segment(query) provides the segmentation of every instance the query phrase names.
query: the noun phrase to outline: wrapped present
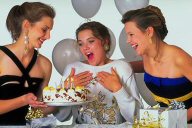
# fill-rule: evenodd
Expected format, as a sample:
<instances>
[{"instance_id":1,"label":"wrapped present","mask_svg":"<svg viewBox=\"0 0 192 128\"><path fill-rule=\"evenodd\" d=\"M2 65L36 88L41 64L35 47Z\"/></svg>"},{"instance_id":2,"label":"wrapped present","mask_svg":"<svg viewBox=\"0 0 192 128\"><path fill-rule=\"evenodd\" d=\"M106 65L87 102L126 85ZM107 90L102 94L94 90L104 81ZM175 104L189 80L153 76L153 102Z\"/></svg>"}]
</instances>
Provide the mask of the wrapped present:
<instances>
[{"instance_id":1,"label":"wrapped present","mask_svg":"<svg viewBox=\"0 0 192 128\"><path fill-rule=\"evenodd\" d=\"M140 112L140 119L139 121L140 125L145 126L151 127L168 128L183 128L187 127L187 110L185 109L171 110L167 110L164 108L161 108L157 109L141 109Z\"/></svg>"},{"instance_id":2,"label":"wrapped present","mask_svg":"<svg viewBox=\"0 0 192 128\"><path fill-rule=\"evenodd\" d=\"M149 128L187 128L187 110L185 109L184 108L182 103L180 103L173 101L168 108L154 107L146 109L140 109L139 124L141 126L145 127L145 126Z\"/></svg>"}]
</instances>

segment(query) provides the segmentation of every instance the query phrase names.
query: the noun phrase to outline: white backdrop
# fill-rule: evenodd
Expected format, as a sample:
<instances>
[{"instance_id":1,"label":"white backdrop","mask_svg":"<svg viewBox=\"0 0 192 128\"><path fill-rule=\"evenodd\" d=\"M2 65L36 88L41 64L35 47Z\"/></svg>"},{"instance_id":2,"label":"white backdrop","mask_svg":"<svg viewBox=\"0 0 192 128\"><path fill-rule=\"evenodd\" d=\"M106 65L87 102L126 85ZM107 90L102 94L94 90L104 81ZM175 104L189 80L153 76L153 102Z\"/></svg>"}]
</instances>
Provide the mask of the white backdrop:
<instances>
[{"instance_id":1,"label":"white backdrop","mask_svg":"<svg viewBox=\"0 0 192 128\"><path fill-rule=\"evenodd\" d=\"M191 55L192 55L192 49L191 51L192 43L192 31L191 33L192 27L192 0L186 0L185 1L179 0L149 0L149 4L158 6L162 11L164 15L166 20L169 33L165 40L167 43L179 46ZM75 31L77 27L81 24L87 20L77 14L72 5L71 0L38 0L51 5L55 8L56 14L55 21L53 29L51 33L51 39L45 42L40 50L41 53L47 57L52 61L52 52L55 45L60 41L64 39L69 38L75 39ZM121 15L116 8L114 0L102 0L101 6L99 10L96 15L91 18L92 21L95 20L100 22L107 26L114 33L116 40L116 45L115 50L111 58L116 59L124 58L120 50L119 45L119 38L121 31L124 27L121 21ZM8 32L5 25L7 15L12 6L25 2L25 0L10 1L4 0L0 0L0 18L1 16L0 25L0 45L4 45L12 42L11 36ZM52 77L51 75L50 85L55 85L55 82L59 83L61 76L55 69L53 65ZM27 0L30 1L36 1L34 0Z\"/></svg>"}]
</instances>

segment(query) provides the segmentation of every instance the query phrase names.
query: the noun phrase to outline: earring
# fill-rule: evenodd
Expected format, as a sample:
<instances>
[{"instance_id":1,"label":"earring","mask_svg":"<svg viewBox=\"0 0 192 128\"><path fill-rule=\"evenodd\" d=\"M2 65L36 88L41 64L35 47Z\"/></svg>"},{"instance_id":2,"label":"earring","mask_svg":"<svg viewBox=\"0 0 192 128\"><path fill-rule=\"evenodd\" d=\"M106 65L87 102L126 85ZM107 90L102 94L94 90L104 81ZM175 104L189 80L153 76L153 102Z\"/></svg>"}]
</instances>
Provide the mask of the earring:
<instances>
[{"instance_id":1,"label":"earring","mask_svg":"<svg viewBox=\"0 0 192 128\"><path fill-rule=\"evenodd\" d=\"M149 40L150 45L151 44L153 43L151 37Z\"/></svg>"},{"instance_id":2,"label":"earring","mask_svg":"<svg viewBox=\"0 0 192 128\"><path fill-rule=\"evenodd\" d=\"M26 54L28 51L29 38L26 34L24 37L24 45L25 43L24 53Z\"/></svg>"},{"instance_id":3,"label":"earring","mask_svg":"<svg viewBox=\"0 0 192 128\"><path fill-rule=\"evenodd\" d=\"M109 45L108 44L104 44L104 49L105 51L109 51Z\"/></svg>"}]
</instances>

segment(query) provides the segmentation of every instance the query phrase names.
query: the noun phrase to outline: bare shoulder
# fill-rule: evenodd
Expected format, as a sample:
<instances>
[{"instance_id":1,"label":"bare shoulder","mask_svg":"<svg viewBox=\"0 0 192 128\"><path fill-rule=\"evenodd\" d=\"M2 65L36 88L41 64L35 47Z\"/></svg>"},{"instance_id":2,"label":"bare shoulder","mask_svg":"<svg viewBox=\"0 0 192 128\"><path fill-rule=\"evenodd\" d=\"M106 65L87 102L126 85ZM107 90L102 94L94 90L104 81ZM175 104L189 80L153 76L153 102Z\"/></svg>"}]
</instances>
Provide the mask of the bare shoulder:
<instances>
[{"instance_id":1,"label":"bare shoulder","mask_svg":"<svg viewBox=\"0 0 192 128\"><path fill-rule=\"evenodd\" d=\"M8 58L6 54L1 50L0 51L0 65L2 61L3 62L6 58Z\"/></svg>"},{"instance_id":2,"label":"bare shoulder","mask_svg":"<svg viewBox=\"0 0 192 128\"><path fill-rule=\"evenodd\" d=\"M8 62L7 59L9 58L1 49L0 52L0 74L3 68L4 70L4 65L8 65L10 63L6 63ZM7 45L3 45L7 47L9 46Z\"/></svg>"},{"instance_id":3,"label":"bare shoulder","mask_svg":"<svg viewBox=\"0 0 192 128\"><path fill-rule=\"evenodd\" d=\"M176 64L179 65L185 64L187 62L192 62L192 58L191 55L190 55L185 51L181 48L177 46L171 45L170 44L169 49L174 59Z\"/></svg>"},{"instance_id":4,"label":"bare shoulder","mask_svg":"<svg viewBox=\"0 0 192 128\"><path fill-rule=\"evenodd\" d=\"M39 54L38 57L38 63L44 71L50 71L52 68L52 64L50 60L46 57L41 54Z\"/></svg>"},{"instance_id":5,"label":"bare shoulder","mask_svg":"<svg viewBox=\"0 0 192 128\"><path fill-rule=\"evenodd\" d=\"M0 60L2 60L5 55L3 51L1 49L0 51Z\"/></svg>"}]
</instances>

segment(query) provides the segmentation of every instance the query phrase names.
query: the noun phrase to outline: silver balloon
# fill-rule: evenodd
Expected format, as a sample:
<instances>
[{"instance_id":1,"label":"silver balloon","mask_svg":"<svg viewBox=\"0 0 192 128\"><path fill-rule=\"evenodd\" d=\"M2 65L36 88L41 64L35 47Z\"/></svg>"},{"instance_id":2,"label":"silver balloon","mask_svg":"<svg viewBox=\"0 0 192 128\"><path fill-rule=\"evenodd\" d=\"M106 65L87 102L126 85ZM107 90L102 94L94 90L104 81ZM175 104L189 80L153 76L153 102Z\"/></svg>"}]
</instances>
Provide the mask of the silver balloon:
<instances>
[{"instance_id":1,"label":"silver balloon","mask_svg":"<svg viewBox=\"0 0 192 128\"><path fill-rule=\"evenodd\" d=\"M65 67L69 64L76 61L81 61L83 60L83 56L80 51L79 48L78 44L77 44L76 40L72 39L64 39L62 40L56 44L53 50L52 54L52 58L53 64L57 71L62 75Z\"/></svg>"},{"instance_id":2,"label":"silver balloon","mask_svg":"<svg viewBox=\"0 0 192 128\"><path fill-rule=\"evenodd\" d=\"M157 104L157 103L152 95L151 91L149 90L144 81L144 73L135 73L136 84L140 94L142 98L143 100L144 98L144 100L148 105L153 106ZM119 59L123 61L124 61L128 63L128 61L124 58Z\"/></svg>"},{"instance_id":3,"label":"silver balloon","mask_svg":"<svg viewBox=\"0 0 192 128\"><path fill-rule=\"evenodd\" d=\"M136 81L139 92L142 97L148 105L153 106L157 104L157 103L154 99L151 92L146 85L144 81L144 74L142 73L135 73Z\"/></svg>"},{"instance_id":4,"label":"silver balloon","mask_svg":"<svg viewBox=\"0 0 192 128\"><path fill-rule=\"evenodd\" d=\"M125 12L126 12L130 10L133 10L145 7L149 4L149 0L114 0L115 2L116 7L122 16Z\"/></svg>"},{"instance_id":5,"label":"silver balloon","mask_svg":"<svg viewBox=\"0 0 192 128\"><path fill-rule=\"evenodd\" d=\"M72 5L74 9L81 17L86 18L90 18L94 16L98 11L101 5L101 0L70 0L72 1Z\"/></svg>"},{"instance_id":6,"label":"silver balloon","mask_svg":"<svg viewBox=\"0 0 192 128\"><path fill-rule=\"evenodd\" d=\"M120 49L123 55L126 59L126 60L131 61L135 61L142 60L142 58L138 55L137 55L136 51L132 48L130 44L128 44L126 40L127 40L125 29L123 28L120 34L119 41L119 43Z\"/></svg>"},{"instance_id":7,"label":"silver balloon","mask_svg":"<svg viewBox=\"0 0 192 128\"><path fill-rule=\"evenodd\" d=\"M110 46L110 50L107 54L108 57L110 58L112 55L115 49L116 45L116 40L115 36L112 31L108 28L108 29L110 36L111 42Z\"/></svg>"}]
</instances>

